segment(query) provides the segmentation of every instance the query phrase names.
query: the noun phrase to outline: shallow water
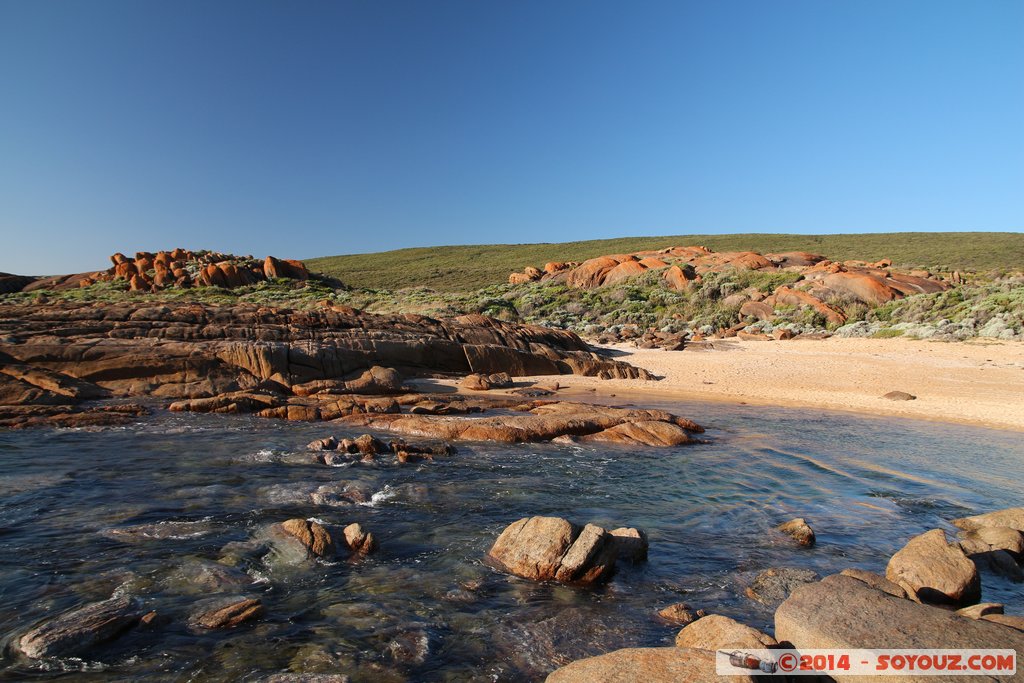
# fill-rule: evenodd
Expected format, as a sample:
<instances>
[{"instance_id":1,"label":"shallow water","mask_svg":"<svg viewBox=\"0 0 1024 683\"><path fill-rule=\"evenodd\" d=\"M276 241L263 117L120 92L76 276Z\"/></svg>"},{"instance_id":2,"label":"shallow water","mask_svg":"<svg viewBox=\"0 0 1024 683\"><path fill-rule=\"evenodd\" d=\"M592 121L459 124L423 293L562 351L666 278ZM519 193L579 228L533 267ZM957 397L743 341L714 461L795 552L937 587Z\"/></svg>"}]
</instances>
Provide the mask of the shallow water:
<instances>
[{"instance_id":1,"label":"shallow water","mask_svg":"<svg viewBox=\"0 0 1024 683\"><path fill-rule=\"evenodd\" d=\"M708 426L710 444L669 449L550 445L460 445L458 454L415 465L356 465L334 468L312 463L304 444L328 434L355 435L327 424L290 423L246 417L160 413L131 427L94 432L51 430L0 433L0 679L254 680L278 671L347 672L356 680L465 681L541 680L548 671L573 659L621 647L669 645L678 629L655 619L656 609L681 601L772 631L772 610L745 597L744 588L759 571L772 567L807 567L823 575L854 566L883 573L887 558L910 537L956 517L1020 504L1024 487L1024 453L1019 434L960 426L800 410L650 401ZM621 569L608 586L594 590L539 584L501 575L480 560L504 525L530 515L558 515L579 523L644 527L651 540L649 563ZM171 621L151 631L134 631L83 659L29 663L10 652L12 640L47 616L116 592L131 592ZM363 559L294 569L243 556L234 573L213 582L217 560L240 557L233 551L268 524L294 517L314 517L330 526L358 522L380 539L380 552ZM228 631L195 633L185 623L198 602L219 592L259 596L267 610L263 620ZM311 491L347 482L376 493L370 503L331 507L312 503ZM983 572L984 599L1006 603L1008 613L1024 613L1022 587ZM817 531L818 547L804 551L771 529L794 515L805 517ZM148 536L118 534L110 530L162 521Z\"/></svg>"}]
</instances>

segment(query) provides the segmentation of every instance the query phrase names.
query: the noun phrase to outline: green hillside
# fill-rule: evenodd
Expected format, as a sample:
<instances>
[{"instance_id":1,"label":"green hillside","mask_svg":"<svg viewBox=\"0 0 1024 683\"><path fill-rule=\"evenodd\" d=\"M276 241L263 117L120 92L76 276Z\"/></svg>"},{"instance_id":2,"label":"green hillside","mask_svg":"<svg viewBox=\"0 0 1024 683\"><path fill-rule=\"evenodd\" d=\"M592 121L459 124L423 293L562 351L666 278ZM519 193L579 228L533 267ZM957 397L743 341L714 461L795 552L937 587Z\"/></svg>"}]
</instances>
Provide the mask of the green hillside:
<instances>
[{"instance_id":1,"label":"green hillside","mask_svg":"<svg viewBox=\"0 0 1024 683\"><path fill-rule=\"evenodd\" d=\"M702 245L717 251L751 250L765 252L800 250L823 254L835 260L861 259L872 261L890 257L896 266L931 268L940 271L957 271L1024 270L1024 233L883 233L879 234L811 235L766 234L702 235L622 238L561 243L453 246L403 249L380 253L334 256L304 259L310 269L338 278L350 286L377 289L392 289L421 286L441 291L469 291L506 281L509 273L530 265L541 266L548 261L578 261L602 255L676 246Z\"/></svg>"}]
</instances>

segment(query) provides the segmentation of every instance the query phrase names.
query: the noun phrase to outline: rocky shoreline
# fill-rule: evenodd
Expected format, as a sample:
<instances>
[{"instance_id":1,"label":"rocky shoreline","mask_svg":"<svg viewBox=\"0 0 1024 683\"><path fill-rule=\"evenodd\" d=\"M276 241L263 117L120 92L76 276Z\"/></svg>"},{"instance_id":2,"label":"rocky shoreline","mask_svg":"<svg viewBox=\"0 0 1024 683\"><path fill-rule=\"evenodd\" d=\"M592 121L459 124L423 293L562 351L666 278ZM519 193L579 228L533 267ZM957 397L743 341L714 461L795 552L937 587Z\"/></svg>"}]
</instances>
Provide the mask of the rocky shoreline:
<instances>
[{"instance_id":1,"label":"rocky shoreline","mask_svg":"<svg viewBox=\"0 0 1024 683\"><path fill-rule=\"evenodd\" d=\"M557 400L558 385L552 382L495 396L490 389L508 389L514 376L574 374L600 378L653 379L645 370L596 354L573 333L507 323L478 315L439 320L414 315L378 316L330 304L309 312L244 305L225 307L195 304L141 306L122 304L0 306L0 426L11 428L43 426L98 427L138 420L156 403L173 411L253 415L266 418L329 422L346 433L357 427L401 435L388 443L368 433L354 439L327 435L306 447L310 461L329 466L381 462L426 464L454 453L452 441L591 443L660 447L699 443L703 428L688 419L662 411ZM1002 605L983 602L978 567L1022 581L1024 508L951 521L962 533L951 542L940 528L915 537L890 559L884 576L854 569L820 579L813 572L783 568L764 570L747 590L748 598L775 607L775 637L714 612L714 605L651 605L661 618L683 626L671 648L628 648L573 662L549 674L549 682L714 680L714 650L730 648L879 648L998 647L1024 650L1024 617L1003 614ZM295 517L266 526L245 541L230 542L207 568L218 587L236 589L196 603L186 626L196 632L238 628L267 616L260 598L237 591L247 585L232 569L255 562L294 569L367 556L389 541L356 523L329 528L314 519ZM534 581L562 583L584 589L607 582L620 565L659 561L642 528L578 525L562 518L536 516L512 522L480 560L497 571ZM167 619L158 605L149 605L126 591L115 591L109 598L60 613L20 634L13 647L30 660L77 656L136 629L161 629ZM408 379L425 377L464 377L462 392L426 392L407 386ZM778 528L799 548L815 548L815 533L804 519L794 519ZM123 543L168 531L144 527L110 530ZM310 503L365 496L360 490L312 491ZM308 678L278 674L266 680L348 680L343 674Z\"/></svg>"}]
</instances>

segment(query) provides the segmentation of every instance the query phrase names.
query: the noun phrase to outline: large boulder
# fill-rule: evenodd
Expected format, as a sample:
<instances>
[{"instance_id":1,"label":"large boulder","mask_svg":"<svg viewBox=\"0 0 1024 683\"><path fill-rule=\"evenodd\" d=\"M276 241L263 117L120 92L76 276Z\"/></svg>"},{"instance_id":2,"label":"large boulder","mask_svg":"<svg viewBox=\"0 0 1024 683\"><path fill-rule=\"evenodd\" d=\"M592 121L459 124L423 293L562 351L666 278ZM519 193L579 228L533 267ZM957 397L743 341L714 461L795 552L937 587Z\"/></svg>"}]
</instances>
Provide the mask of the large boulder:
<instances>
[{"instance_id":1,"label":"large boulder","mask_svg":"<svg viewBox=\"0 0 1024 683\"><path fill-rule=\"evenodd\" d=\"M611 577L617 557L616 545L611 535L598 525L588 524L582 529L564 519L553 517L522 518L507 527L499 536L487 554L487 560L498 568L521 577L539 581L550 580L583 585L599 583Z\"/></svg>"},{"instance_id":2,"label":"large boulder","mask_svg":"<svg viewBox=\"0 0 1024 683\"><path fill-rule=\"evenodd\" d=\"M958 545L948 543L945 532L938 528L913 538L890 559L886 571L886 578L913 593L923 602L945 603L963 606L978 602L981 597L980 579L975 565Z\"/></svg>"},{"instance_id":3,"label":"large boulder","mask_svg":"<svg viewBox=\"0 0 1024 683\"><path fill-rule=\"evenodd\" d=\"M748 676L720 676L716 674L716 657L713 651L676 647L630 648L618 650L602 655L575 661L554 671L545 679L545 683L676 683L702 683L716 681L727 681L735 683L748 683L755 680Z\"/></svg>"},{"instance_id":4,"label":"large boulder","mask_svg":"<svg viewBox=\"0 0 1024 683\"><path fill-rule=\"evenodd\" d=\"M49 657L66 657L86 653L102 643L112 640L137 623L143 613L134 599L121 596L73 609L47 621L27 632L18 641L18 649L26 656L33 659Z\"/></svg>"},{"instance_id":5,"label":"large boulder","mask_svg":"<svg viewBox=\"0 0 1024 683\"><path fill-rule=\"evenodd\" d=\"M299 518L294 518L281 523L280 527L283 532L296 539L313 555L320 558L332 558L335 553L335 544L329 533L323 526L316 522Z\"/></svg>"},{"instance_id":6,"label":"large boulder","mask_svg":"<svg viewBox=\"0 0 1024 683\"><path fill-rule=\"evenodd\" d=\"M873 588L851 576L831 575L819 582L798 588L775 612L775 636L780 642L787 643L798 649L860 648L935 649L943 648L966 649L971 648L1024 650L1024 633L986 619L972 619L948 610L898 598ZM934 677L901 676L890 680L927 682L939 680ZM831 674L838 681L863 679L842 676L839 672ZM1020 674L1012 680L1021 680Z\"/></svg>"}]
</instances>

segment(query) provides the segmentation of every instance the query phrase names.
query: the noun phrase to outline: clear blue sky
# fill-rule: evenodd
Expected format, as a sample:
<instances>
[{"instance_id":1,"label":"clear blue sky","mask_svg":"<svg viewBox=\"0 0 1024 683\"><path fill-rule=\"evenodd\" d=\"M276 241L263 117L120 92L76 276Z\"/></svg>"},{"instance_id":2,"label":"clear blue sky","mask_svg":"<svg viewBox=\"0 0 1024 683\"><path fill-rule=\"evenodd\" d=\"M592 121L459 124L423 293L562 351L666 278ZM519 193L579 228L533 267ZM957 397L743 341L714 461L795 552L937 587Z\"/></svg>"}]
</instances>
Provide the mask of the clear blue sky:
<instances>
[{"instance_id":1,"label":"clear blue sky","mask_svg":"<svg viewBox=\"0 0 1024 683\"><path fill-rule=\"evenodd\" d=\"M557 241L630 235L717 232L859 232L901 230L1024 230L1024 3L1019 0L796 0L618 1L369 0L350 2L89 0L80 2L0 0L0 270L25 273L69 272L106 267L106 254L180 246L297 258L436 244Z\"/></svg>"}]
</instances>

